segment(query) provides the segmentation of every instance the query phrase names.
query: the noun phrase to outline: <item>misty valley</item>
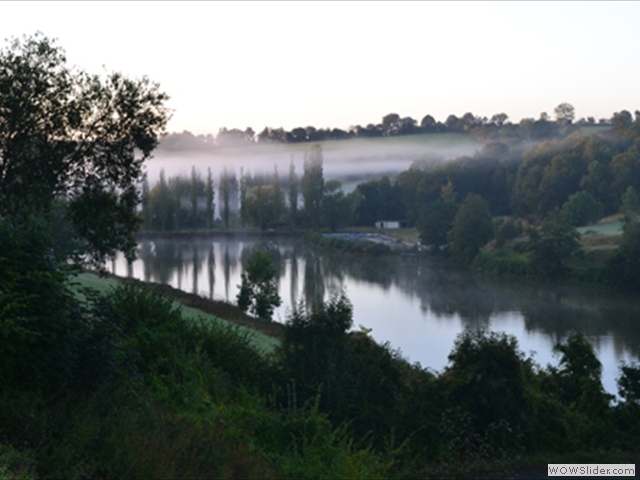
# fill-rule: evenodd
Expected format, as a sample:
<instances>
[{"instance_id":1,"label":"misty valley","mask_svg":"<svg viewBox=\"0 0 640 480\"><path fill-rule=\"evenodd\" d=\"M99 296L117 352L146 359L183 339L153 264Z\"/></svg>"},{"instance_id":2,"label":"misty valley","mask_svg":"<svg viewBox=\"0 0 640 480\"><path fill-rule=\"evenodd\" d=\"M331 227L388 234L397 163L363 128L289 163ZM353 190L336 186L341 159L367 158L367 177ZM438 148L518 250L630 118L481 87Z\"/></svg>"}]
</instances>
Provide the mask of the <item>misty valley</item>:
<instances>
[{"instance_id":1,"label":"misty valley","mask_svg":"<svg viewBox=\"0 0 640 480\"><path fill-rule=\"evenodd\" d=\"M576 118L573 105L561 102L553 113L512 123L506 114L448 116L443 123L427 114L419 121L390 112L379 123L340 128L220 129L217 136L165 132L172 113L169 95L146 76L131 78L119 73L91 74L70 66L58 43L39 32L9 41L0 58L0 478L22 478L463 478L526 477L529 467L552 461L630 463L640 452L640 110L615 112L610 118Z\"/></svg>"}]
</instances>

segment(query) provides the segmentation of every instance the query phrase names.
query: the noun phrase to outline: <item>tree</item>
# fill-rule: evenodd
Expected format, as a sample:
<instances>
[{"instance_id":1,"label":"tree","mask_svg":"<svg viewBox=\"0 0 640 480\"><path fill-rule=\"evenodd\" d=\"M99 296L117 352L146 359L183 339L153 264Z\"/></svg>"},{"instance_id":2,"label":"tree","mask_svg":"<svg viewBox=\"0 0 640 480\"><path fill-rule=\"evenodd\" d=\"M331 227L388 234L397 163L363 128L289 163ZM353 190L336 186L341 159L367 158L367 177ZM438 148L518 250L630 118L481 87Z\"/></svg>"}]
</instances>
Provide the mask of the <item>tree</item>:
<instances>
[{"instance_id":1,"label":"tree","mask_svg":"<svg viewBox=\"0 0 640 480\"><path fill-rule=\"evenodd\" d=\"M321 206L324 193L323 160L322 149L320 145L316 143L305 156L304 163L304 173L301 180L301 185L304 202L304 208L306 216L310 226L318 226L320 223Z\"/></svg>"},{"instance_id":2,"label":"tree","mask_svg":"<svg viewBox=\"0 0 640 480\"><path fill-rule=\"evenodd\" d=\"M505 122L508 118L508 115L504 113L500 113L493 115L491 118L490 123L494 124L499 127L502 127Z\"/></svg>"},{"instance_id":3,"label":"tree","mask_svg":"<svg viewBox=\"0 0 640 480\"><path fill-rule=\"evenodd\" d=\"M104 78L67 67L64 51L51 40L38 33L33 36L13 40L0 54L0 215L13 216L27 211L45 217L55 198L64 197L70 200L69 217L74 228L88 242L87 260L100 264L106 256L122 249L130 260L135 256L136 241L133 235L141 222L135 210L140 201L138 186L143 178L142 165L156 146L169 118L169 112L165 104L169 97L147 78L132 80L118 73L109 74Z\"/></svg>"},{"instance_id":4,"label":"tree","mask_svg":"<svg viewBox=\"0 0 640 480\"><path fill-rule=\"evenodd\" d=\"M565 342L556 344L553 349L554 353L560 355L559 370L552 370L552 377L555 393L561 402L577 407L583 410L589 410L595 413L604 411L613 397L604 390L601 380L602 366L588 340L581 333L571 332Z\"/></svg>"},{"instance_id":5,"label":"tree","mask_svg":"<svg viewBox=\"0 0 640 480\"><path fill-rule=\"evenodd\" d=\"M272 185L257 186L252 188L244 203L244 212L247 222L264 230L277 226L285 208L284 195L281 189L277 189Z\"/></svg>"},{"instance_id":6,"label":"tree","mask_svg":"<svg viewBox=\"0 0 640 480\"><path fill-rule=\"evenodd\" d=\"M422 119L420 124L424 131L426 132L430 132L434 130L436 126L436 122L434 118L430 115L428 114Z\"/></svg>"},{"instance_id":7,"label":"tree","mask_svg":"<svg viewBox=\"0 0 640 480\"><path fill-rule=\"evenodd\" d=\"M631 217L640 213L640 197L634 187L629 186L625 192L622 197L622 205L621 212L627 216Z\"/></svg>"},{"instance_id":8,"label":"tree","mask_svg":"<svg viewBox=\"0 0 640 480\"><path fill-rule=\"evenodd\" d=\"M612 256L607 262L605 274L609 281L619 288L631 291L640 291L640 221L636 213L632 210L626 212L623 221L623 231L621 244Z\"/></svg>"},{"instance_id":9,"label":"tree","mask_svg":"<svg viewBox=\"0 0 640 480\"><path fill-rule=\"evenodd\" d=\"M603 216L604 208L603 204L595 200L592 195L585 191L581 191L569 197L568 201L562 206L562 212L573 226L577 226L586 225L597 221Z\"/></svg>"},{"instance_id":10,"label":"tree","mask_svg":"<svg viewBox=\"0 0 640 480\"><path fill-rule=\"evenodd\" d=\"M220 184L219 182L220 197L222 201L221 210L221 217L226 229L229 227L230 211L230 199L231 193L230 178L225 165L220 175Z\"/></svg>"},{"instance_id":11,"label":"tree","mask_svg":"<svg viewBox=\"0 0 640 480\"><path fill-rule=\"evenodd\" d=\"M452 228L447 237L450 245L452 254L455 260L466 265L471 263L481 248L494 237L494 229L492 219L487 202L483 198L478 195L470 193L462 203L454 219Z\"/></svg>"},{"instance_id":12,"label":"tree","mask_svg":"<svg viewBox=\"0 0 640 480\"><path fill-rule=\"evenodd\" d=\"M557 210L553 210L545 220L539 230L530 230L529 235L529 248L532 263L541 275L547 277L557 277L566 274L566 262L580 251L579 234L571 224L568 219Z\"/></svg>"},{"instance_id":13,"label":"tree","mask_svg":"<svg viewBox=\"0 0 640 480\"><path fill-rule=\"evenodd\" d=\"M240 200L240 204L239 213L241 225L244 227L245 223L247 219L246 206L246 202L248 183L247 175L244 172L244 168L241 166L240 171L239 188Z\"/></svg>"},{"instance_id":14,"label":"tree","mask_svg":"<svg viewBox=\"0 0 640 480\"><path fill-rule=\"evenodd\" d=\"M277 307L281 305L281 299L277 293L276 276L276 270L269 253L261 251L257 251L250 256L247 262L246 270L242 274L242 284L239 286L240 290L237 296L238 306L244 311L249 310L260 318L270 320L273 314L273 310Z\"/></svg>"},{"instance_id":15,"label":"tree","mask_svg":"<svg viewBox=\"0 0 640 480\"><path fill-rule=\"evenodd\" d=\"M198 228L198 207L199 187L202 182L201 178L197 174L194 166L192 166L191 178L190 189L191 219L191 225L194 229Z\"/></svg>"},{"instance_id":16,"label":"tree","mask_svg":"<svg viewBox=\"0 0 640 480\"><path fill-rule=\"evenodd\" d=\"M327 226L333 233L339 228L348 225L351 221L353 215L353 211L351 201L351 197L345 196L342 190L342 183L338 180L328 180L325 185L325 192L322 207L323 224Z\"/></svg>"},{"instance_id":17,"label":"tree","mask_svg":"<svg viewBox=\"0 0 640 480\"><path fill-rule=\"evenodd\" d=\"M293 225L297 224L298 196L298 180L297 176L295 172L295 167L292 155L289 170L289 175L288 184L289 190L288 194L290 215L291 221Z\"/></svg>"},{"instance_id":18,"label":"tree","mask_svg":"<svg viewBox=\"0 0 640 480\"><path fill-rule=\"evenodd\" d=\"M575 117L575 108L571 104L567 103L560 103L554 110L555 115L557 123L561 126L567 125L571 123Z\"/></svg>"},{"instance_id":19,"label":"tree","mask_svg":"<svg viewBox=\"0 0 640 480\"><path fill-rule=\"evenodd\" d=\"M447 235L452 228L458 209L458 205L454 202L450 200L445 200L441 198L435 202L427 204L422 207L417 225L421 242L426 245L431 245L440 246L447 243Z\"/></svg>"},{"instance_id":20,"label":"tree","mask_svg":"<svg viewBox=\"0 0 640 480\"><path fill-rule=\"evenodd\" d=\"M212 169L208 168L208 173L206 185L205 189L206 219L206 227L210 229L213 225L215 206L214 202L215 194L212 176L211 170Z\"/></svg>"},{"instance_id":21,"label":"tree","mask_svg":"<svg viewBox=\"0 0 640 480\"><path fill-rule=\"evenodd\" d=\"M142 186L142 199L141 197L143 220L144 224L144 228L148 229L150 227L151 215L149 202L150 200L150 190L148 180L145 175Z\"/></svg>"},{"instance_id":22,"label":"tree","mask_svg":"<svg viewBox=\"0 0 640 480\"><path fill-rule=\"evenodd\" d=\"M179 206L178 199L175 198L166 181L164 169L161 169L159 182L151 189L149 201L149 205L151 221L151 228L162 231L174 230L175 226L175 222L176 212Z\"/></svg>"}]
</instances>

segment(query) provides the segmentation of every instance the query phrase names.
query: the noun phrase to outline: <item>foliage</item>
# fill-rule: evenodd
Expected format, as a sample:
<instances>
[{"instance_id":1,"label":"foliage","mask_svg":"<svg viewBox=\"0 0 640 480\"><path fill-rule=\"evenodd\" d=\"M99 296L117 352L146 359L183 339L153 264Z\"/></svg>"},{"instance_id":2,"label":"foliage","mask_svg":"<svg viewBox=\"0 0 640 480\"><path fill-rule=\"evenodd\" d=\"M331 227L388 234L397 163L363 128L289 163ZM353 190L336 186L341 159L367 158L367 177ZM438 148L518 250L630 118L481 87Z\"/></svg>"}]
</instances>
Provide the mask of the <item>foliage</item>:
<instances>
[{"instance_id":1,"label":"foliage","mask_svg":"<svg viewBox=\"0 0 640 480\"><path fill-rule=\"evenodd\" d=\"M245 200L244 209L244 213L246 217L246 221L252 225L259 227L263 231L267 229L276 227L282 220L285 209L284 195L281 189L277 188L273 185L254 186Z\"/></svg>"},{"instance_id":2,"label":"foliage","mask_svg":"<svg viewBox=\"0 0 640 480\"><path fill-rule=\"evenodd\" d=\"M323 157L321 145L316 144L305 154L304 165L304 172L301 181L301 188L304 201L304 209L308 224L313 227L320 225L321 207L324 195Z\"/></svg>"},{"instance_id":3,"label":"foliage","mask_svg":"<svg viewBox=\"0 0 640 480\"><path fill-rule=\"evenodd\" d=\"M34 385L45 385L49 388L59 388L72 379L75 373L79 346L87 332L79 318L80 306L66 286L70 271L58 263L51 248L51 241L45 223L30 215L20 222L0 219L0 354L3 359L0 366L0 380L3 385L24 388Z\"/></svg>"},{"instance_id":4,"label":"foliage","mask_svg":"<svg viewBox=\"0 0 640 480\"><path fill-rule=\"evenodd\" d=\"M371 181L359 184L355 190L361 195L361 200L357 206L355 214L354 224L362 226L374 226L376 221L385 220L399 220L404 218L405 214L405 210L402 197L402 190L399 184L393 182L386 176L377 181Z\"/></svg>"},{"instance_id":5,"label":"foliage","mask_svg":"<svg viewBox=\"0 0 640 480\"><path fill-rule=\"evenodd\" d=\"M360 200L359 191L349 195L345 195L343 191L341 182L337 180L330 180L325 183L325 191L322 203L321 213L322 223L328 227L333 233L338 229L352 224L355 209L357 208Z\"/></svg>"},{"instance_id":6,"label":"foliage","mask_svg":"<svg viewBox=\"0 0 640 480\"><path fill-rule=\"evenodd\" d=\"M636 215L640 213L640 197L634 187L629 186L622 197L622 205L621 212L627 216L631 216Z\"/></svg>"},{"instance_id":7,"label":"foliage","mask_svg":"<svg viewBox=\"0 0 640 480\"><path fill-rule=\"evenodd\" d=\"M605 271L607 277L610 283L620 289L632 291L636 291L640 290L640 221L636 214L624 216L622 240L620 245L613 255L608 259Z\"/></svg>"},{"instance_id":8,"label":"foliage","mask_svg":"<svg viewBox=\"0 0 640 480\"><path fill-rule=\"evenodd\" d=\"M447 243L447 236L453 227L453 223L459 208L455 202L448 200L440 199L435 202L428 204L422 207L419 219L417 223L421 242L426 245L431 245L440 246Z\"/></svg>"},{"instance_id":9,"label":"foliage","mask_svg":"<svg viewBox=\"0 0 640 480\"><path fill-rule=\"evenodd\" d=\"M568 201L562 206L562 212L573 226L581 226L596 222L602 218L604 211L604 205L594 199L592 195L585 191L581 191L571 196Z\"/></svg>"},{"instance_id":10,"label":"foliage","mask_svg":"<svg viewBox=\"0 0 640 480\"><path fill-rule=\"evenodd\" d=\"M32 37L12 40L7 48L0 53L0 215L10 215L25 210L40 216L49 211L55 198L61 196L70 199L70 219L78 233L86 239L95 263L122 249L129 258L133 255L135 244L131 235L140 224L134 209L140 200L137 187L143 176L142 165L155 147L169 117L165 103L169 97L145 77L140 80L131 80L116 72L104 78L68 68L63 50L52 40L37 34ZM96 232L107 230L109 234L107 240Z\"/></svg>"},{"instance_id":11,"label":"foliage","mask_svg":"<svg viewBox=\"0 0 640 480\"><path fill-rule=\"evenodd\" d=\"M602 365L595 354L593 348L586 338L581 334L573 332L569 335L564 343L559 343L554 346L554 352L560 355L559 369L551 371L549 382L550 386L554 393L562 402L580 409L595 413L605 411L613 397L606 393L601 382Z\"/></svg>"},{"instance_id":12,"label":"foliage","mask_svg":"<svg viewBox=\"0 0 640 480\"><path fill-rule=\"evenodd\" d=\"M280 306L281 300L277 292L276 275L276 271L271 258L268 252L255 251L247 261L246 271L242 273L242 284L239 286L240 290L237 296L238 306L244 311L249 310L260 318L267 319L271 319L274 308Z\"/></svg>"},{"instance_id":13,"label":"foliage","mask_svg":"<svg viewBox=\"0 0 640 480\"><path fill-rule=\"evenodd\" d=\"M567 219L559 211L554 211L546 219L539 230L529 229L529 238L528 249L531 255L531 261L541 276L548 278L561 276L567 273L567 262L580 251L579 234Z\"/></svg>"},{"instance_id":14,"label":"foliage","mask_svg":"<svg viewBox=\"0 0 640 480\"><path fill-rule=\"evenodd\" d=\"M447 237L450 245L453 258L461 264L469 265L482 247L494 237L494 229L491 216L488 205L480 196L473 194L469 194L460 207L454 219L452 228Z\"/></svg>"},{"instance_id":15,"label":"foliage","mask_svg":"<svg viewBox=\"0 0 640 480\"><path fill-rule=\"evenodd\" d=\"M458 405L470 413L476 432L483 432L492 424L496 425L504 421L514 432L521 431L527 421L526 412L525 384L527 376L532 376L532 367L519 349L515 337L482 330L466 330L457 337L453 350L449 356L450 364L443 373L443 377L447 379L447 399L451 404ZM503 441L520 441L508 435ZM501 447L509 447L506 443Z\"/></svg>"},{"instance_id":16,"label":"foliage","mask_svg":"<svg viewBox=\"0 0 640 480\"><path fill-rule=\"evenodd\" d=\"M637 362L629 364L622 364L620 367L621 375L617 380L619 395L628 402L633 402L640 403L640 364Z\"/></svg>"}]
</instances>

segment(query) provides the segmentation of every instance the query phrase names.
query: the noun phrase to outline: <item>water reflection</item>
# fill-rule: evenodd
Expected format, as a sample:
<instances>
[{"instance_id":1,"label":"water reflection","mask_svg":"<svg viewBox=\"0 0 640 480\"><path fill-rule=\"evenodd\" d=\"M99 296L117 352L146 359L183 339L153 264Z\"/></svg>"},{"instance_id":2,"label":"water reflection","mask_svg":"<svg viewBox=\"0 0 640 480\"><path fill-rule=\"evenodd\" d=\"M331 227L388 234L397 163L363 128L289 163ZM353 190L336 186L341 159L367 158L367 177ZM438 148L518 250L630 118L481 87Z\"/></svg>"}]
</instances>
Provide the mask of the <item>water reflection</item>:
<instances>
[{"instance_id":1,"label":"water reflection","mask_svg":"<svg viewBox=\"0 0 640 480\"><path fill-rule=\"evenodd\" d=\"M610 391L615 391L615 378L619 361L637 359L640 342L639 304L635 298L616 297L600 292L562 286L553 287L509 281L488 281L442 264L433 263L419 257L370 258L321 255L294 238L274 237L267 238L222 236L179 239L156 237L141 240L138 259L130 266L121 255L110 265L113 272L168 284L206 297L235 301L243 270L250 255L257 250L269 251L276 266L278 289L284 303L275 313L276 320L282 321L301 299L308 304L318 303L344 287L354 306L354 324L373 328L374 339L400 348L409 359L440 370L445 365L456 335L466 327L490 327L516 335L523 351L537 351L536 361L543 364L552 361L552 346L573 330L583 331L593 343L604 365L605 385Z\"/></svg>"}]
</instances>

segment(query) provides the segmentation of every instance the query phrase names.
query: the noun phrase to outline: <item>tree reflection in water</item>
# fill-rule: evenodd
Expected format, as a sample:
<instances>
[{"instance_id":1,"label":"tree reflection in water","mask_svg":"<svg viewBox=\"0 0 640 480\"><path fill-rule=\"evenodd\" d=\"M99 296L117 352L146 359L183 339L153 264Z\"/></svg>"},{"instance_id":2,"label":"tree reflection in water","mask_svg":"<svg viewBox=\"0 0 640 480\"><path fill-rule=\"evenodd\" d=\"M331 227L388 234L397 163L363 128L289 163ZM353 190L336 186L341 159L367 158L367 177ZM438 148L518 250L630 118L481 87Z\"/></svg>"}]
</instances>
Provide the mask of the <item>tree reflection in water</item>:
<instances>
[{"instance_id":1,"label":"tree reflection in water","mask_svg":"<svg viewBox=\"0 0 640 480\"><path fill-rule=\"evenodd\" d=\"M331 293L344 287L354 306L354 324L370 325L373 320L379 325L393 321L407 331L400 338L416 336L411 329L429 325L429 331L500 325L509 327L519 335L533 335L542 338L549 353L554 343L563 339L573 330L584 332L593 342L595 346L614 350L616 358L629 360L638 357L640 341L640 325L637 321L640 311L638 299L612 295L602 291L507 280L490 280L420 257L364 257L326 254L308 247L299 239L288 237L257 237L201 236L190 239L174 239L166 237L151 237L140 242L138 269L134 263L133 274L141 275L145 280L166 283L181 289L184 271L191 276L185 283L196 293L202 288L210 298L223 298L234 303L246 259L256 250L265 250L271 254L276 268L279 292L285 303L276 312L275 318L283 320L301 298L308 305L325 300ZM389 314L372 310L379 318L358 317L371 304L384 306L387 301L392 312L389 322L383 316ZM113 268L118 272L130 271L123 256L119 256ZM221 275L224 280L223 285L215 280Z\"/></svg>"}]
</instances>

